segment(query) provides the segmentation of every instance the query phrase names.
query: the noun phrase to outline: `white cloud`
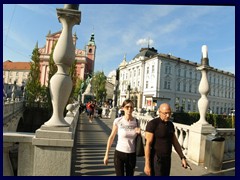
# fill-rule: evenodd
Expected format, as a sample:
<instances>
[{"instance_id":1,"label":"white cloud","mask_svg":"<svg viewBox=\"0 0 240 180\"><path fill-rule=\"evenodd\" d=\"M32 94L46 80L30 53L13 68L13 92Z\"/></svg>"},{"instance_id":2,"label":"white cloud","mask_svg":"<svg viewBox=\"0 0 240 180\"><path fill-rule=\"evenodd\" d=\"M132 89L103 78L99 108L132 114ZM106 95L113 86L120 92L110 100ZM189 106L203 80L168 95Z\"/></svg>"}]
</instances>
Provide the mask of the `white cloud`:
<instances>
[{"instance_id":1,"label":"white cloud","mask_svg":"<svg viewBox=\"0 0 240 180\"><path fill-rule=\"evenodd\" d=\"M145 38L137 40L136 44L142 46L149 46L147 45L152 46L154 42L153 41L152 39L148 38Z\"/></svg>"}]
</instances>

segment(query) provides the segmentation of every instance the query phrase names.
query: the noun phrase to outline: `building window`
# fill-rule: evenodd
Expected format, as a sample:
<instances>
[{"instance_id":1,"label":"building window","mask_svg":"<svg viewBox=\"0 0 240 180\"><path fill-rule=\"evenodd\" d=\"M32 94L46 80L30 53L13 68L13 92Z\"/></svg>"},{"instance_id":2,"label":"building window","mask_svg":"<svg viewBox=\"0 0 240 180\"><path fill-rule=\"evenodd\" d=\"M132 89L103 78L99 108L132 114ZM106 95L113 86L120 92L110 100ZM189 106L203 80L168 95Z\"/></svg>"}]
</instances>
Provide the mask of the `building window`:
<instances>
[{"instance_id":1,"label":"building window","mask_svg":"<svg viewBox=\"0 0 240 180\"><path fill-rule=\"evenodd\" d=\"M192 71L189 72L189 77L192 78Z\"/></svg>"},{"instance_id":2,"label":"building window","mask_svg":"<svg viewBox=\"0 0 240 180\"><path fill-rule=\"evenodd\" d=\"M179 67L178 71L178 75L180 78L181 74L181 69Z\"/></svg>"},{"instance_id":3,"label":"building window","mask_svg":"<svg viewBox=\"0 0 240 180\"><path fill-rule=\"evenodd\" d=\"M177 85L177 90L180 91L181 83L179 81Z\"/></svg>"},{"instance_id":4,"label":"building window","mask_svg":"<svg viewBox=\"0 0 240 180\"><path fill-rule=\"evenodd\" d=\"M166 65L165 68L165 74L171 74L171 67L168 65Z\"/></svg>"},{"instance_id":5,"label":"building window","mask_svg":"<svg viewBox=\"0 0 240 180\"><path fill-rule=\"evenodd\" d=\"M164 89L170 89L170 81L164 81Z\"/></svg>"},{"instance_id":6,"label":"building window","mask_svg":"<svg viewBox=\"0 0 240 180\"><path fill-rule=\"evenodd\" d=\"M184 83L183 86L183 92L186 92L186 83Z\"/></svg>"},{"instance_id":7,"label":"building window","mask_svg":"<svg viewBox=\"0 0 240 180\"><path fill-rule=\"evenodd\" d=\"M152 65L152 74L154 74L155 68L154 70L154 65Z\"/></svg>"},{"instance_id":8,"label":"building window","mask_svg":"<svg viewBox=\"0 0 240 180\"><path fill-rule=\"evenodd\" d=\"M140 69L138 67L138 76L140 76Z\"/></svg>"},{"instance_id":9,"label":"building window","mask_svg":"<svg viewBox=\"0 0 240 180\"><path fill-rule=\"evenodd\" d=\"M145 87L147 90L148 86L148 81L146 81L146 85Z\"/></svg>"},{"instance_id":10,"label":"building window","mask_svg":"<svg viewBox=\"0 0 240 180\"><path fill-rule=\"evenodd\" d=\"M149 74L149 67L147 67L147 72L145 73Z\"/></svg>"},{"instance_id":11,"label":"building window","mask_svg":"<svg viewBox=\"0 0 240 180\"><path fill-rule=\"evenodd\" d=\"M89 52L90 53L92 53L92 49L90 47Z\"/></svg>"},{"instance_id":12,"label":"building window","mask_svg":"<svg viewBox=\"0 0 240 180\"><path fill-rule=\"evenodd\" d=\"M189 91L191 94L192 84L190 80L189 87Z\"/></svg>"}]
</instances>

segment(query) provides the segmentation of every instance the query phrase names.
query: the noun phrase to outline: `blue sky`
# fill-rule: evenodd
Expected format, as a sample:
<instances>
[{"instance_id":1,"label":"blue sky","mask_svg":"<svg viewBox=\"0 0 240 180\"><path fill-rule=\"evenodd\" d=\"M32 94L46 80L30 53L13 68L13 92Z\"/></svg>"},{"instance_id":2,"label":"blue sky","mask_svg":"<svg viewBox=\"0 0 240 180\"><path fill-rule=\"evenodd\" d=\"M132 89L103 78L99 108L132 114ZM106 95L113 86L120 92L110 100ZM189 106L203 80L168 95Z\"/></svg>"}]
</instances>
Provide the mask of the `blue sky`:
<instances>
[{"instance_id":1,"label":"blue sky","mask_svg":"<svg viewBox=\"0 0 240 180\"><path fill-rule=\"evenodd\" d=\"M228 71L235 74L235 6L212 6L170 5L157 5L103 4L80 4L79 9L82 13L80 25L75 25L72 32L78 35L77 48L82 50L90 38L92 32L95 34L95 40L97 47L95 67L95 71L104 71L106 76L113 70L117 69L125 54L128 62L139 52L142 47L146 47L150 41L150 47L154 47L160 53L170 53L174 56L195 62L200 63L201 59L201 48L203 44L208 46L209 65L221 70ZM38 41L38 47L43 47L49 30L53 33L61 30L62 26L57 19L56 8L63 8L64 4L3 4L3 60L22 61L30 62L32 51Z\"/></svg>"}]
</instances>

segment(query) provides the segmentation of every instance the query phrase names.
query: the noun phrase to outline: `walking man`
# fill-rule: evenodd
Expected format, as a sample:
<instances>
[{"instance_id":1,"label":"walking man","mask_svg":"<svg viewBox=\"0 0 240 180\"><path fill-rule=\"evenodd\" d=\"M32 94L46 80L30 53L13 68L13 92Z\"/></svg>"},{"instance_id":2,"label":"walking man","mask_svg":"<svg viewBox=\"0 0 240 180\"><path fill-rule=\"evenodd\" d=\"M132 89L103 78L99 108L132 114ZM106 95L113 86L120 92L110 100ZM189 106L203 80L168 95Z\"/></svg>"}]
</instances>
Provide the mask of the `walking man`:
<instances>
[{"instance_id":1,"label":"walking man","mask_svg":"<svg viewBox=\"0 0 240 180\"><path fill-rule=\"evenodd\" d=\"M187 168L187 162L180 145L175 134L174 124L169 120L171 115L171 109L169 104L164 103L160 105L158 110L159 114L159 117L152 119L154 120L149 121L146 127L145 137L146 141L145 152L145 163L144 172L149 176L170 176L171 162L172 145L173 145L180 158L181 163L183 168Z\"/></svg>"}]
</instances>

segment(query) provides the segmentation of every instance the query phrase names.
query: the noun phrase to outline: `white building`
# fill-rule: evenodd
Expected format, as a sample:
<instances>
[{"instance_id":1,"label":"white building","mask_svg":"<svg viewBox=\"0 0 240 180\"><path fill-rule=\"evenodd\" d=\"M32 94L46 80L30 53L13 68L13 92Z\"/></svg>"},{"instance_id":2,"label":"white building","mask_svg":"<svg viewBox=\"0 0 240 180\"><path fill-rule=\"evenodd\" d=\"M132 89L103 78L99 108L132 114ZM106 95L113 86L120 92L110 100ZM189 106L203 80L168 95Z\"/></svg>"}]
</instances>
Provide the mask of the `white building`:
<instances>
[{"instance_id":1,"label":"white building","mask_svg":"<svg viewBox=\"0 0 240 180\"><path fill-rule=\"evenodd\" d=\"M156 110L162 102L166 102L170 104L174 111L178 111L182 110L186 112L193 112L198 111L197 103L200 98L200 94L198 91L199 84L201 79L201 71L196 70L200 64L186 60L167 54L158 53L156 49L152 48L142 48L140 51L131 61L127 62L125 56L119 67L119 89L120 93L118 106L126 99L131 98L134 102L137 109L144 108L152 110ZM210 89L208 96L209 104L209 111L218 114L227 113L225 114L231 113L231 109L235 109L235 75L231 73L216 69L212 67L208 72L208 78ZM211 65L211 58L210 63Z\"/></svg>"},{"instance_id":2,"label":"white building","mask_svg":"<svg viewBox=\"0 0 240 180\"><path fill-rule=\"evenodd\" d=\"M6 94L10 97L12 92L12 89L15 83L16 83L16 90L17 96L20 96L21 93L22 95L23 87L27 82L28 78L28 75L30 71L30 62L13 62L9 60L7 60L3 62L3 83L4 87L3 88Z\"/></svg>"}]
</instances>

